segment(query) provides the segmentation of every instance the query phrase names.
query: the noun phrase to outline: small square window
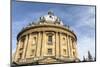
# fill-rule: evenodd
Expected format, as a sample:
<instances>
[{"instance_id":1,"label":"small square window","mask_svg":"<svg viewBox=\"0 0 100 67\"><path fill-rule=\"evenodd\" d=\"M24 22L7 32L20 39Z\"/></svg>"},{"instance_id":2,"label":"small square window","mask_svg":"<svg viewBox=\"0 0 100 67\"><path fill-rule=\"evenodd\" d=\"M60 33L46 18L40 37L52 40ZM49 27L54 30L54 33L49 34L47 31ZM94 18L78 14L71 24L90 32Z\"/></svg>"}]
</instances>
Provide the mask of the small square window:
<instances>
[{"instance_id":1,"label":"small square window","mask_svg":"<svg viewBox=\"0 0 100 67\"><path fill-rule=\"evenodd\" d=\"M48 54L52 54L52 49L50 47L48 50Z\"/></svg>"}]
</instances>

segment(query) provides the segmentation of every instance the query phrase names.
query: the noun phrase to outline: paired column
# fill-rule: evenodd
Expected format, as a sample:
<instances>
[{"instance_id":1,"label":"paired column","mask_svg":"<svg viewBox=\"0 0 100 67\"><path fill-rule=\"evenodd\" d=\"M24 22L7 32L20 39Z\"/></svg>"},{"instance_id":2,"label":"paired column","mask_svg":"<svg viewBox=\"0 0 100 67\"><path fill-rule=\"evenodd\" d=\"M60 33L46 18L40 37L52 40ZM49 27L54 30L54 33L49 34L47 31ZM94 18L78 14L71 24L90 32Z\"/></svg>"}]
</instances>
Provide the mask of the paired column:
<instances>
[{"instance_id":1,"label":"paired column","mask_svg":"<svg viewBox=\"0 0 100 67\"><path fill-rule=\"evenodd\" d=\"M66 36L67 48L67 56L69 57L70 56L70 52L69 43L68 35Z\"/></svg>"},{"instance_id":2,"label":"paired column","mask_svg":"<svg viewBox=\"0 0 100 67\"><path fill-rule=\"evenodd\" d=\"M71 58L73 57L73 53L72 42L71 38L68 34L67 37L67 45L68 53L68 57L72 57Z\"/></svg>"},{"instance_id":3,"label":"paired column","mask_svg":"<svg viewBox=\"0 0 100 67\"><path fill-rule=\"evenodd\" d=\"M26 35L24 43L24 46L22 55L22 59L25 59L26 47L27 49L28 41L28 35Z\"/></svg>"},{"instance_id":4,"label":"paired column","mask_svg":"<svg viewBox=\"0 0 100 67\"><path fill-rule=\"evenodd\" d=\"M74 41L74 45L75 51L75 58L79 58L77 57L78 55L76 47L77 49L76 45L77 47L77 43L78 42Z\"/></svg>"},{"instance_id":5,"label":"paired column","mask_svg":"<svg viewBox=\"0 0 100 67\"><path fill-rule=\"evenodd\" d=\"M41 46L41 33L39 31L38 34L37 39L38 37L37 45L37 49L36 56L39 57L40 57L40 54L41 50L40 52Z\"/></svg>"},{"instance_id":6,"label":"paired column","mask_svg":"<svg viewBox=\"0 0 100 67\"><path fill-rule=\"evenodd\" d=\"M47 50L46 49L46 36L45 32L43 32L42 41L42 56L44 56L45 55Z\"/></svg>"},{"instance_id":7,"label":"paired column","mask_svg":"<svg viewBox=\"0 0 100 67\"><path fill-rule=\"evenodd\" d=\"M31 52L30 46L31 48L32 40L32 34L29 34L28 44L26 50L26 58L29 58L30 56L29 52L30 53L31 53L30 50Z\"/></svg>"},{"instance_id":8,"label":"paired column","mask_svg":"<svg viewBox=\"0 0 100 67\"><path fill-rule=\"evenodd\" d=\"M72 59L73 55L73 50L72 45L73 47L72 42L72 40L70 36L70 47L71 55L70 55Z\"/></svg>"},{"instance_id":9,"label":"paired column","mask_svg":"<svg viewBox=\"0 0 100 67\"><path fill-rule=\"evenodd\" d=\"M18 40L17 45L16 52L14 58L15 62L18 61L19 53L20 44L20 40Z\"/></svg>"},{"instance_id":10,"label":"paired column","mask_svg":"<svg viewBox=\"0 0 100 67\"><path fill-rule=\"evenodd\" d=\"M61 37L61 33L59 31L59 55L61 58L61 50L62 52L61 47L61 40L62 42Z\"/></svg>"},{"instance_id":11,"label":"paired column","mask_svg":"<svg viewBox=\"0 0 100 67\"><path fill-rule=\"evenodd\" d=\"M67 35L68 47L68 57L70 57L71 53L70 42L69 36Z\"/></svg>"},{"instance_id":12,"label":"paired column","mask_svg":"<svg viewBox=\"0 0 100 67\"><path fill-rule=\"evenodd\" d=\"M55 50L56 53L56 57L59 57L59 50L60 52L59 47L59 40L60 42L58 32L57 32L55 33L56 37L55 40L56 38L56 47L55 45L56 51Z\"/></svg>"}]
</instances>

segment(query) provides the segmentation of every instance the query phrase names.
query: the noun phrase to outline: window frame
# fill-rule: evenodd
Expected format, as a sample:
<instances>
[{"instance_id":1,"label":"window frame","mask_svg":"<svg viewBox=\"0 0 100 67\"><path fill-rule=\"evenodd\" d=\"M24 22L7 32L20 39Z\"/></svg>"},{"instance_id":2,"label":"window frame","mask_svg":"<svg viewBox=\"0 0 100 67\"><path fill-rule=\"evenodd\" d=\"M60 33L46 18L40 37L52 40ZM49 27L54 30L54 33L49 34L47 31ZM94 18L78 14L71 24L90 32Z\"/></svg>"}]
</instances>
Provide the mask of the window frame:
<instances>
[{"instance_id":1,"label":"window frame","mask_svg":"<svg viewBox=\"0 0 100 67\"><path fill-rule=\"evenodd\" d=\"M48 45L52 45L53 40L53 36L52 35L48 35Z\"/></svg>"},{"instance_id":2,"label":"window frame","mask_svg":"<svg viewBox=\"0 0 100 67\"><path fill-rule=\"evenodd\" d=\"M47 54L49 55L52 55L52 48L48 48L47 52L48 50Z\"/></svg>"}]
</instances>

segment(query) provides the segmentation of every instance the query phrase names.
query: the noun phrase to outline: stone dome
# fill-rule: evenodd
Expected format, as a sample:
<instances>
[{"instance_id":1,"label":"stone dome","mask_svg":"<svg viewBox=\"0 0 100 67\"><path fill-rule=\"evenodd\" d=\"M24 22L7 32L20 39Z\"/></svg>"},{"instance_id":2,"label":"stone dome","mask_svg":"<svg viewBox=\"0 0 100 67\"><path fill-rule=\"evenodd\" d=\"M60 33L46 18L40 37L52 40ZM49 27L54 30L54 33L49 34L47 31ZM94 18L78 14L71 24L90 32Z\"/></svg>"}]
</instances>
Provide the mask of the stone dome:
<instances>
[{"instance_id":1,"label":"stone dome","mask_svg":"<svg viewBox=\"0 0 100 67\"><path fill-rule=\"evenodd\" d=\"M53 12L51 11L49 11L48 14L40 17L40 23L44 22L45 23L50 23L55 24L59 24L63 25L63 24L59 17L55 16Z\"/></svg>"}]
</instances>

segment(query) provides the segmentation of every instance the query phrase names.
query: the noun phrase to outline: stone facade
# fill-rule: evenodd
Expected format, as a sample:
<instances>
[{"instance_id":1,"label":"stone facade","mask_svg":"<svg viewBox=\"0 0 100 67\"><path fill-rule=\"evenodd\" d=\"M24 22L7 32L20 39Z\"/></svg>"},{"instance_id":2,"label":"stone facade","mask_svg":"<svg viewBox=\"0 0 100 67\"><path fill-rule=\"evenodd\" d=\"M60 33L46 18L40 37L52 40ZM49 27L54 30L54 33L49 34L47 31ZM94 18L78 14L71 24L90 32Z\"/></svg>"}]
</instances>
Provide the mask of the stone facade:
<instances>
[{"instance_id":1,"label":"stone facade","mask_svg":"<svg viewBox=\"0 0 100 67\"><path fill-rule=\"evenodd\" d=\"M41 17L40 18L40 19L37 24L35 24L33 23L26 27L22 30L19 33L17 37L17 45L16 52L14 58L14 62L15 62L20 65L21 64L35 63L42 64L59 63L63 63L67 62L76 61L78 59L77 46L77 38L74 32L69 29L69 27L63 25L62 23L57 16L53 16L55 15L51 12L48 12L48 15Z\"/></svg>"}]
</instances>

